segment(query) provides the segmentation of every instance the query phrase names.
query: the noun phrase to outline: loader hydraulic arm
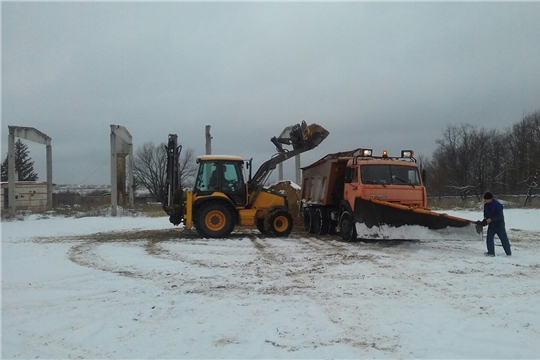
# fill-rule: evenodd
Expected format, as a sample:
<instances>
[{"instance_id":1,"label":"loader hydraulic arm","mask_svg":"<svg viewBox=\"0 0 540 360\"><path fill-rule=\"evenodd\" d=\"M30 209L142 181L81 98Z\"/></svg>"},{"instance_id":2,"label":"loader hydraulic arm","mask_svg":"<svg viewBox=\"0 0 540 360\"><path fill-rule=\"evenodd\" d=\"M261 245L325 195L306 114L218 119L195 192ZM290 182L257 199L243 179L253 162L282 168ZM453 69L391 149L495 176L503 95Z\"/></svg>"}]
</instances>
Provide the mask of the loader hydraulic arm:
<instances>
[{"instance_id":1,"label":"loader hydraulic arm","mask_svg":"<svg viewBox=\"0 0 540 360\"><path fill-rule=\"evenodd\" d=\"M183 214L182 203L182 199L183 193L180 182L179 160L182 147L177 144L177 134L169 134L168 143L165 147L167 157L166 198L163 202L163 207L166 213L170 215L170 220L173 224L177 225L181 222Z\"/></svg>"},{"instance_id":2,"label":"loader hydraulic arm","mask_svg":"<svg viewBox=\"0 0 540 360\"><path fill-rule=\"evenodd\" d=\"M279 137L272 137L271 140L276 147L278 153L262 164L253 177L248 183L249 192L257 194L263 187L266 180L277 165L292 157L304 152L312 149L319 145L330 133L321 126L316 124L307 125L303 120L302 123L287 127L282 132ZM292 145L293 149L290 150L283 148L283 145ZM252 203L257 196L253 196Z\"/></svg>"}]
</instances>

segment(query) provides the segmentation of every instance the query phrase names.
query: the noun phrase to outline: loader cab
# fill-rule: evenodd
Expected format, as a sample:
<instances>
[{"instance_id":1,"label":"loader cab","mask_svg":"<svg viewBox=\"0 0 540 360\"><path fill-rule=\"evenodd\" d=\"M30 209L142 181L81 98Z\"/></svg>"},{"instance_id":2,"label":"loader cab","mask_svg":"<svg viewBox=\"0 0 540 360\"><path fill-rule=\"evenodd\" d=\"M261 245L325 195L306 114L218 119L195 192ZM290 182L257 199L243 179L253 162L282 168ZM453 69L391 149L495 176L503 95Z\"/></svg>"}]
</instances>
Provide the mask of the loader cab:
<instances>
[{"instance_id":1,"label":"loader cab","mask_svg":"<svg viewBox=\"0 0 540 360\"><path fill-rule=\"evenodd\" d=\"M212 156L201 156L196 159L199 164L199 168L194 188L194 193L201 196L208 195L218 192L225 194L234 204L240 206L245 205L246 199L246 187L243 172L243 161L240 157L230 156Z\"/></svg>"}]
</instances>

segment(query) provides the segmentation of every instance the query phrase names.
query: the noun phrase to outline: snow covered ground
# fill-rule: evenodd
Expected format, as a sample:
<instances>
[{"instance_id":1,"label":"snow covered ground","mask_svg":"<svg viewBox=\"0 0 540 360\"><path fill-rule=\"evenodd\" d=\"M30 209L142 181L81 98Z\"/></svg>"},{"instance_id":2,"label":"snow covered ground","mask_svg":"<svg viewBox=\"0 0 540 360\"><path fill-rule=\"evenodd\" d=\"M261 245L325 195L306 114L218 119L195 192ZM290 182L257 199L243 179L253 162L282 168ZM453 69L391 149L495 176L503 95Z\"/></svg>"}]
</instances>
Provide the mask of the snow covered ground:
<instances>
[{"instance_id":1,"label":"snow covered ground","mask_svg":"<svg viewBox=\"0 0 540 360\"><path fill-rule=\"evenodd\" d=\"M22 221L2 222L2 358L376 358L540 358L540 210L505 209L507 228L513 248L513 257L506 257L500 246L496 246L497 258L484 257L485 246L479 235L471 236L464 230L431 231L418 227L370 229L358 225L359 242L343 242L336 236L310 236L297 232L286 238L265 237L250 229L235 233L228 239L200 239L194 232L172 227L167 218L133 217L40 218L34 215ZM479 211L448 211L453 215L475 220L481 216Z\"/></svg>"}]
</instances>

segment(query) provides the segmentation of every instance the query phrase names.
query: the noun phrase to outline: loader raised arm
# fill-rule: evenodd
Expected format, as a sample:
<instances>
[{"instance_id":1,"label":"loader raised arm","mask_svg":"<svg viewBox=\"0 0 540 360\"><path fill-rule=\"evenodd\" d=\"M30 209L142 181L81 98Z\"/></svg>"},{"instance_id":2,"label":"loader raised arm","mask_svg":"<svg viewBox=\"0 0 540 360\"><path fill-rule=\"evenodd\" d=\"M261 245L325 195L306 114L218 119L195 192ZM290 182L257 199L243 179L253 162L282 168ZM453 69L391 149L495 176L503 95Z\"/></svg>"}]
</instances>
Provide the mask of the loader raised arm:
<instances>
[{"instance_id":1,"label":"loader raised arm","mask_svg":"<svg viewBox=\"0 0 540 360\"><path fill-rule=\"evenodd\" d=\"M261 190L272 171L276 168L277 165L294 156L312 149L319 145L330 133L321 126L317 124L312 124L308 126L304 120L302 123L286 127L278 137L272 137L271 141L276 147L278 153L261 165L248 184L250 192L257 194ZM282 144L287 145L292 145L293 150L284 149Z\"/></svg>"}]
</instances>

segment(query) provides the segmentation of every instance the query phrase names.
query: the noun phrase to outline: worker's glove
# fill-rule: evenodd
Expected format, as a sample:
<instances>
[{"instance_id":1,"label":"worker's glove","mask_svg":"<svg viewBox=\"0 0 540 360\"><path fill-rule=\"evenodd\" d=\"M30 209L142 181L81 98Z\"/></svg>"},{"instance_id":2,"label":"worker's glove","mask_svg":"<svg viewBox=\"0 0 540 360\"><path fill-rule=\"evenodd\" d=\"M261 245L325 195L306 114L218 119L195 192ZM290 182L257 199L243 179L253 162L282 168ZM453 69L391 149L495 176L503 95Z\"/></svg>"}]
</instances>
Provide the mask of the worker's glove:
<instances>
[{"instance_id":1,"label":"worker's glove","mask_svg":"<svg viewBox=\"0 0 540 360\"><path fill-rule=\"evenodd\" d=\"M475 222L475 223L477 226L481 226L483 227L487 225L488 224L486 219L485 219L481 221L480 220Z\"/></svg>"}]
</instances>

